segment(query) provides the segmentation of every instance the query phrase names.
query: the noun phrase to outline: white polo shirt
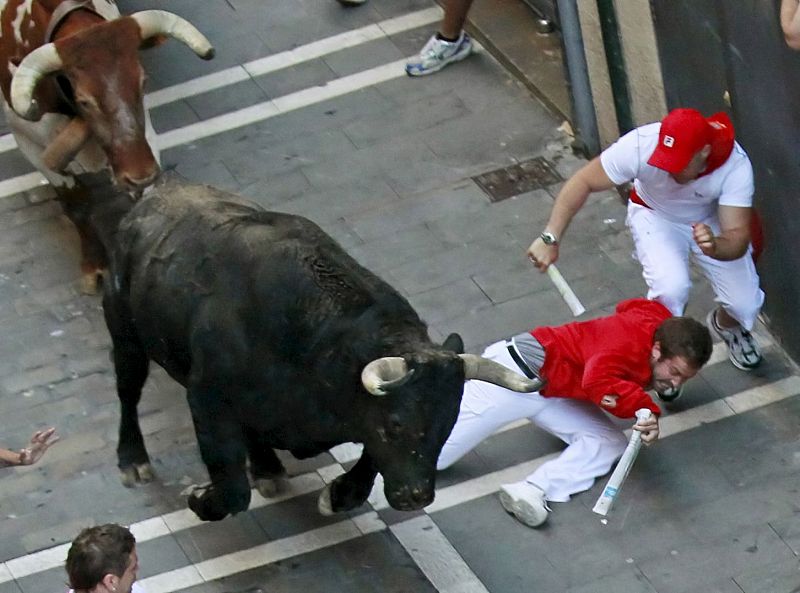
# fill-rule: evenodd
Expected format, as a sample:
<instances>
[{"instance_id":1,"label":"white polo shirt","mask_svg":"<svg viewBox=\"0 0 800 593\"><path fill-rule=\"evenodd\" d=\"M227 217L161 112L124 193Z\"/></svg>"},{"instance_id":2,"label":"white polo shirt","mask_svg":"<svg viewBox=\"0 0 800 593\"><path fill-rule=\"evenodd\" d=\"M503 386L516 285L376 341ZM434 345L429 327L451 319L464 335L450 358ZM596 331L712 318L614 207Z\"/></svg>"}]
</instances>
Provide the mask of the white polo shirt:
<instances>
[{"instance_id":1,"label":"white polo shirt","mask_svg":"<svg viewBox=\"0 0 800 593\"><path fill-rule=\"evenodd\" d=\"M641 200L666 219L678 223L688 223L704 221L717 214L718 205L741 207L752 207L754 187L752 164L741 146L735 141L732 153L723 165L710 173L684 185L678 184L666 171L646 164L657 145L661 122L655 122L632 130L602 152L600 159L604 170L613 183L618 185L634 180L634 187Z\"/></svg>"}]
</instances>

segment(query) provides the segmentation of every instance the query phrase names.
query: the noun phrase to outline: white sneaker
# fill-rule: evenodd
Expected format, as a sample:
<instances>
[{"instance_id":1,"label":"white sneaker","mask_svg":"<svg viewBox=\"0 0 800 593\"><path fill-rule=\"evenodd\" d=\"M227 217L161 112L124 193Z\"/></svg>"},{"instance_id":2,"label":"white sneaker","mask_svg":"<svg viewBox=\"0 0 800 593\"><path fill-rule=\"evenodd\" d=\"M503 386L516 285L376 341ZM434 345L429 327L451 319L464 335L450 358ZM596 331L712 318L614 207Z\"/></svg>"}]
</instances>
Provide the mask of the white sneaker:
<instances>
[{"instance_id":1,"label":"white sneaker","mask_svg":"<svg viewBox=\"0 0 800 593\"><path fill-rule=\"evenodd\" d=\"M540 488L525 481L517 483L502 485L499 494L501 504L506 511L514 515L517 520L530 527L537 527L546 522L550 509L546 503L545 494Z\"/></svg>"},{"instance_id":2,"label":"white sneaker","mask_svg":"<svg viewBox=\"0 0 800 593\"><path fill-rule=\"evenodd\" d=\"M410 76L421 76L437 72L449 64L466 58L472 52L472 41L463 30L456 41L451 42L440 39L435 35L430 38L419 54L410 60L406 65L406 73Z\"/></svg>"},{"instance_id":3,"label":"white sneaker","mask_svg":"<svg viewBox=\"0 0 800 593\"><path fill-rule=\"evenodd\" d=\"M736 328L723 328L717 324L717 309L713 309L707 316L707 324L711 330L719 336L726 344L728 348L730 361L738 368L745 371L749 371L757 367L762 362L762 355L760 346L755 337L751 333L740 326Z\"/></svg>"}]
</instances>

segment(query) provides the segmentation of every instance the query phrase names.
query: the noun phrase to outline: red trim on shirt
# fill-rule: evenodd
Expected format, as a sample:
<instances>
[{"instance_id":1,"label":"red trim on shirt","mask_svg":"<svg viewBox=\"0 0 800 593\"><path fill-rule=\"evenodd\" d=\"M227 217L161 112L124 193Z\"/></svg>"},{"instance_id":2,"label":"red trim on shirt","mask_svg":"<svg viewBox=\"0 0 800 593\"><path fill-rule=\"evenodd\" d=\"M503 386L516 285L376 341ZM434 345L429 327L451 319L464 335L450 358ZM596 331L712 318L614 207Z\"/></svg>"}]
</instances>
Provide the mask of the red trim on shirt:
<instances>
[{"instance_id":1,"label":"red trim on shirt","mask_svg":"<svg viewBox=\"0 0 800 593\"><path fill-rule=\"evenodd\" d=\"M590 401L598 405L603 396L613 394L618 396L615 408L603 408L619 418L633 418L637 409L646 408L658 415L662 412L644 390L651 381L652 371L650 362L655 329L672 314L661 303L638 297L619 303L613 315L583 322L575 322L556 327L543 327L532 330L531 334L541 343L545 351L545 361L540 373L546 382L540 394L550 397L564 397Z\"/></svg>"}]
</instances>

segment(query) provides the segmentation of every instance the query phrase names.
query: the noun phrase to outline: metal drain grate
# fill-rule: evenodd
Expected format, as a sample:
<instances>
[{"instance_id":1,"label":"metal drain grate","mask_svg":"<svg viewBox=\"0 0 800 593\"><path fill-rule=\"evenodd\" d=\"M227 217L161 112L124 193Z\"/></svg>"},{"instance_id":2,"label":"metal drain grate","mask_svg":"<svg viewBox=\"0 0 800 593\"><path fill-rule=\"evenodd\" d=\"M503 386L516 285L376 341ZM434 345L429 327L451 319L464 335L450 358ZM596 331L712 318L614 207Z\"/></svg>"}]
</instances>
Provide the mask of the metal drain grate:
<instances>
[{"instance_id":1,"label":"metal drain grate","mask_svg":"<svg viewBox=\"0 0 800 593\"><path fill-rule=\"evenodd\" d=\"M472 178L489 196L492 202L498 202L533 190L546 188L563 180L550 162L543 157L535 157L535 158L510 166L476 176Z\"/></svg>"}]
</instances>

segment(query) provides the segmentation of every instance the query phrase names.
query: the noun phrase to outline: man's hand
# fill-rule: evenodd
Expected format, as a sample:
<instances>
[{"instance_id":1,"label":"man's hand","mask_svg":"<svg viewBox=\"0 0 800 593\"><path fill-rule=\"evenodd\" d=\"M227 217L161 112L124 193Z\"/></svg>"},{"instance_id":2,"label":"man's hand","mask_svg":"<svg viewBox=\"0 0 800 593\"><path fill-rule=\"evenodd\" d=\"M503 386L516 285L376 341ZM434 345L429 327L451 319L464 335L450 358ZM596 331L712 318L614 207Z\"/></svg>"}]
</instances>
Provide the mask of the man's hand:
<instances>
[{"instance_id":1,"label":"man's hand","mask_svg":"<svg viewBox=\"0 0 800 593\"><path fill-rule=\"evenodd\" d=\"M558 258L559 250L558 245L546 245L539 236L530 246L527 251L528 259L538 268L540 272L545 272L550 264L554 263Z\"/></svg>"},{"instance_id":2,"label":"man's hand","mask_svg":"<svg viewBox=\"0 0 800 593\"><path fill-rule=\"evenodd\" d=\"M705 255L713 258L716 256L717 246L716 238L711 227L703 223L692 223L693 239L700 249Z\"/></svg>"},{"instance_id":3,"label":"man's hand","mask_svg":"<svg viewBox=\"0 0 800 593\"><path fill-rule=\"evenodd\" d=\"M20 457L19 461L20 465L31 465L37 462L42 457L49 447L56 443L61 438L55 432L55 428L51 427L46 429L35 432L32 436L28 446L20 451Z\"/></svg>"},{"instance_id":4,"label":"man's hand","mask_svg":"<svg viewBox=\"0 0 800 593\"><path fill-rule=\"evenodd\" d=\"M658 417L654 414L645 420L639 420L632 426L633 430L637 430L642 433L641 438L642 442L646 445L649 445L658 439L659 433Z\"/></svg>"}]
</instances>

